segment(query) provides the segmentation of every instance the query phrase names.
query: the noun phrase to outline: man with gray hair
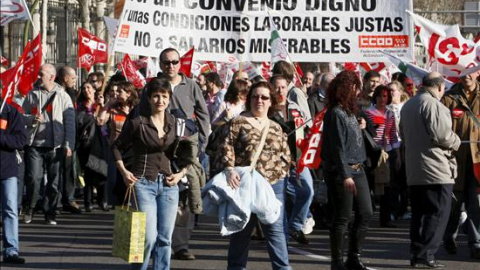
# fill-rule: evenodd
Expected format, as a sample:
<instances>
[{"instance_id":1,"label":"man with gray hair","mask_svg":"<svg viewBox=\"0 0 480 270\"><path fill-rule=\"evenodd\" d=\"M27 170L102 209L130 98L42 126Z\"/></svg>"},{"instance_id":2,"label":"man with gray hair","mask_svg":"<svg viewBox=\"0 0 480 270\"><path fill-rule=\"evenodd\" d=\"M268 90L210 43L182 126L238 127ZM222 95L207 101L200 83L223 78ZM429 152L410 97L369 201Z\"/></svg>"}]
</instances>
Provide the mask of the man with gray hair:
<instances>
[{"instance_id":1,"label":"man with gray hair","mask_svg":"<svg viewBox=\"0 0 480 270\"><path fill-rule=\"evenodd\" d=\"M313 81L312 86L312 91L310 96L308 99L308 103L312 118L319 112L325 108L325 95L326 91L331 81L336 77L330 73L325 74L320 74L316 75Z\"/></svg>"},{"instance_id":2,"label":"man with gray hair","mask_svg":"<svg viewBox=\"0 0 480 270\"><path fill-rule=\"evenodd\" d=\"M56 75L55 67L50 64L43 64L40 69L34 89L28 93L23 104L25 122L29 136L29 145L25 151L25 179L27 191L26 204L26 211L24 215L24 223L30 223L38 200L40 196L40 187L44 177L44 169L46 169L47 179L43 200L41 205L45 216L45 222L50 225L56 225L55 214L56 208L59 201L59 177L61 160L72 155L75 143L75 114L71 99L61 86L54 82Z\"/></svg>"},{"instance_id":3,"label":"man with gray hair","mask_svg":"<svg viewBox=\"0 0 480 270\"><path fill-rule=\"evenodd\" d=\"M411 256L410 263L411 267L424 266L430 268L440 268L444 266L436 261L435 257L441 242L447 224L451 203L451 196L457 167L453 152L459 149L461 143L460 139L452 130L452 122L449 110L439 101L445 91L445 84L442 75L437 72L432 72L423 79L423 88L403 106L401 113L401 136L405 145L407 182L410 189L412 217L410 227L410 248Z\"/></svg>"}]
</instances>

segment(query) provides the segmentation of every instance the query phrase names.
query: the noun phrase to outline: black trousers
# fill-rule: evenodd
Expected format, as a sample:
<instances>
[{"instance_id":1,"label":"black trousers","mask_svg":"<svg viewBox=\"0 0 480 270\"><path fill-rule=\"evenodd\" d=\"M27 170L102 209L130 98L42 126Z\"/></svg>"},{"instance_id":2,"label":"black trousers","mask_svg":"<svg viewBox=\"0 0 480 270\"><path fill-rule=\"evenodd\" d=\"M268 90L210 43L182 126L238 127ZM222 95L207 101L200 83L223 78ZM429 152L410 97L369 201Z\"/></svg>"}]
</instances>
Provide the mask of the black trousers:
<instances>
[{"instance_id":1,"label":"black trousers","mask_svg":"<svg viewBox=\"0 0 480 270\"><path fill-rule=\"evenodd\" d=\"M412 256L429 261L434 259L442 240L448 220L450 214L453 184L445 184L443 185L426 185L410 186L411 196L411 203L412 217L410 227L410 238L411 242L410 249Z\"/></svg>"},{"instance_id":2,"label":"black trousers","mask_svg":"<svg viewBox=\"0 0 480 270\"><path fill-rule=\"evenodd\" d=\"M373 213L369 187L363 168L357 171L352 170L352 174L356 187L357 192L356 196L351 192L345 190L343 184L343 178L335 172L324 172L325 180L327 184L329 200L333 208L333 221L332 228L330 232L330 245L332 260L341 260L343 257L343 248L344 234L347 229L350 220L352 209L354 212L354 219L349 234L349 254L360 254L362 249L363 242L369 227L369 223Z\"/></svg>"}]
</instances>

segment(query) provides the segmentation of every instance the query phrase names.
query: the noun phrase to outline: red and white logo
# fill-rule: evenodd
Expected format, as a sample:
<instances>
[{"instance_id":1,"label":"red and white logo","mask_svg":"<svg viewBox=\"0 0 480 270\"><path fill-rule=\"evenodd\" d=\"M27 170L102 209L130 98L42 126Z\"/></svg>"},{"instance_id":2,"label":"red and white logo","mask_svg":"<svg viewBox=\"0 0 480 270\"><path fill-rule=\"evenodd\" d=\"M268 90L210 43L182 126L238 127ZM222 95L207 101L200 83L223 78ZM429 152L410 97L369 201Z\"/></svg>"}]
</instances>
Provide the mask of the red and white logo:
<instances>
[{"instance_id":1,"label":"red and white logo","mask_svg":"<svg viewBox=\"0 0 480 270\"><path fill-rule=\"evenodd\" d=\"M359 35L359 47L362 48L408 48L409 44L409 39L408 35Z\"/></svg>"}]
</instances>

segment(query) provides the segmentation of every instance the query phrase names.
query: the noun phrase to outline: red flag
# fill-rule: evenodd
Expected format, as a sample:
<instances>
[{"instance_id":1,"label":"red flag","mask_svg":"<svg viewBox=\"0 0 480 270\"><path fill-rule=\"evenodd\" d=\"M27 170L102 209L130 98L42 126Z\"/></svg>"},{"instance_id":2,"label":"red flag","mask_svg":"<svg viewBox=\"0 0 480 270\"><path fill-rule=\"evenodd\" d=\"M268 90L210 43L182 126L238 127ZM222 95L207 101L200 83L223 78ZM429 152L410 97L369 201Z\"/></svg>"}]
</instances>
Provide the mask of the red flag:
<instances>
[{"instance_id":1,"label":"red flag","mask_svg":"<svg viewBox=\"0 0 480 270\"><path fill-rule=\"evenodd\" d=\"M3 56L0 55L0 64L4 66L8 67L8 65L9 63L7 58Z\"/></svg>"},{"instance_id":2,"label":"red flag","mask_svg":"<svg viewBox=\"0 0 480 270\"><path fill-rule=\"evenodd\" d=\"M179 71L184 74L185 74L186 77L191 77L191 71L193 60L194 51L194 47L191 48L191 49L180 58L180 62L181 66Z\"/></svg>"},{"instance_id":3,"label":"red flag","mask_svg":"<svg viewBox=\"0 0 480 270\"><path fill-rule=\"evenodd\" d=\"M77 66L87 69L87 71L90 70L93 65L97 63L107 63L108 59L108 46L106 42L96 36L91 34L87 31L85 29L79 28L78 35L79 42L78 49L78 57Z\"/></svg>"},{"instance_id":4,"label":"red flag","mask_svg":"<svg viewBox=\"0 0 480 270\"><path fill-rule=\"evenodd\" d=\"M4 72L0 74L0 78L4 86L2 90L2 96L6 101L7 103L11 104L14 96L16 95L20 84L24 76L25 70L25 63L31 48L31 44L29 41L26 46L22 55L15 66L13 68L9 69ZM37 78L37 76L34 77Z\"/></svg>"},{"instance_id":5,"label":"red flag","mask_svg":"<svg viewBox=\"0 0 480 270\"><path fill-rule=\"evenodd\" d=\"M326 112L326 108L316 114L314 120L313 124L309 132L305 138L297 143L298 147L302 150L302 155L298 162L297 169L297 173L302 172L305 167L312 169L316 169L319 167L321 160L320 154L321 152L321 143L323 120Z\"/></svg>"},{"instance_id":6,"label":"red flag","mask_svg":"<svg viewBox=\"0 0 480 270\"><path fill-rule=\"evenodd\" d=\"M129 56L130 55L126 54L121 65L124 74L127 79L128 80L133 83L136 88L142 88L145 86L146 82L144 77L136 68L133 62Z\"/></svg>"},{"instance_id":7,"label":"red flag","mask_svg":"<svg viewBox=\"0 0 480 270\"><path fill-rule=\"evenodd\" d=\"M261 74L264 79L268 81L270 78L271 77L270 72L271 66L270 62L262 62L261 73L263 74Z\"/></svg>"},{"instance_id":8,"label":"red flag","mask_svg":"<svg viewBox=\"0 0 480 270\"><path fill-rule=\"evenodd\" d=\"M299 64L297 63L294 64L297 74L300 76L298 77L303 77L304 75L304 74Z\"/></svg>"},{"instance_id":9,"label":"red flag","mask_svg":"<svg viewBox=\"0 0 480 270\"><path fill-rule=\"evenodd\" d=\"M24 63L24 70L19 83L18 87L18 91L24 96L26 96L28 92L33 89L33 84L37 81L39 72L42 62L42 54L41 37L39 33L36 38L32 41L30 46L27 52L27 56Z\"/></svg>"},{"instance_id":10,"label":"red flag","mask_svg":"<svg viewBox=\"0 0 480 270\"><path fill-rule=\"evenodd\" d=\"M144 56L140 56L140 58L134 61L133 62L135 66L136 69L138 70L142 68L147 68L148 58L149 57Z\"/></svg>"}]
</instances>

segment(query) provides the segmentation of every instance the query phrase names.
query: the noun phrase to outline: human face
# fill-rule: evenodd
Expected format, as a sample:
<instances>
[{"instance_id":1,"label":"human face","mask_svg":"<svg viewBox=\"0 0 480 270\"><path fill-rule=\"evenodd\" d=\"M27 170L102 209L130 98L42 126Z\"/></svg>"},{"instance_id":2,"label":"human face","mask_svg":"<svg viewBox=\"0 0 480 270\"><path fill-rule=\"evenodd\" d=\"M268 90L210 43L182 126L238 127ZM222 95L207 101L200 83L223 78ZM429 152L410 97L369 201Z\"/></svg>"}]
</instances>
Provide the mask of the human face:
<instances>
[{"instance_id":1,"label":"human face","mask_svg":"<svg viewBox=\"0 0 480 270\"><path fill-rule=\"evenodd\" d=\"M95 89L94 89L92 84L91 83L87 83L83 85L82 91L83 95L87 98L87 100L91 101L95 100Z\"/></svg>"},{"instance_id":2,"label":"human face","mask_svg":"<svg viewBox=\"0 0 480 270\"><path fill-rule=\"evenodd\" d=\"M163 73L170 79L176 78L178 75L180 68L180 64L179 57L178 53L174 51L173 51L168 52L163 54L163 59L161 59L160 63L160 67Z\"/></svg>"},{"instance_id":3,"label":"human face","mask_svg":"<svg viewBox=\"0 0 480 270\"><path fill-rule=\"evenodd\" d=\"M131 95L131 93L127 91L126 91L123 89L118 89L118 94L116 98L118 102L122 103L122 104L126 103L126 102Z\"/></svg>"},{"instance_id":4,"label":"human face","mask_svg":"<svg viewBox=\"0 0 480 270\"><path fill-rule=\"evenodd\" d=\"M36 84L43 89L46 89L52 83L54 79L54 75L51 74L48 70L48 69L42 67L39 72L38 77Z\"/></svg>"},{"instance_id":5,"label":"human face","mask_svg":"<svg viewBox=\"0 0 480 270\"><path fill-rule=\"evenodd\" d=\"M120 89L119 89L118 85L115 85L111 87L109 93L110 98L116 99L118 97Z\"/></svg>"},{"instance_id":6,"label":"human face","mask_svg":"<svg viewBox=\"0 0 480 270\"><path fill-rule=\"evenodd\" d=\"M472 73L463 77L461 77L461 83L464 89L472 90L475 89L477 83L478 83L477 79L480 75L480 71L478 71L473 73Z\"/></svg>"},{"instance_id":7,"label":"human face","mask_svg":"<svg viewBox=\"0 0 480 270\"><path fill-rule=\"evenodd\" d=\"M380 77L371 77L366 83L366 88L368 93L373 93L373 92L377 86L381 84L381 82Z\"/></svg>"},{"instance_id":8,"label":"human face","mask_svg":"<svg viewBox=\"0 0 480 270\"><path fill-rule=\"evenodd\" d=\"M76 84L77 77L74 71L73 70L70 74L66 75L64 79L65 79L65 83L68 88L74 88Z\"/></svg>"},{"instance_id":9,"label":"human face","mask_svg":"<svg viewBox=\"0 0 480 270\"><path fill-rule=\"evenodd\" d=\"M103 82L104 81L98 80L100 79L96 76L92 76L90 80L88 81L91 83L92 87L93 87L97 90L100 90L102 86Z\"/></svg>"},{"instance_id":10,"label":"human face","mask_svg":"<svg viewBox=\"0 0 480 270\"><path fill-rule=\"evenodd\" d=\"M200 74L197 78L196 80L197 84L201 87L205 86L206 82L205 77L203 74Z\"/></svg>"},{"instance_id":11,"label":"human face","mask_svg":"<svg viewBox=\"0 0 480 270\"><path fill-rule=\"evenodd\" d=\"M284 79L276 79L274 85L275 90L279 93L280 97L280 102L282 102L286 101L287 97L288 89L288 84L286 80Z\"/></svg>"},{"instance_id":12,"label":"human face","mask_svg":"<svg viewBox=\"0 0 480 270\"><path fill-rule=\"evenodd\" d=\"M251 88L252 83L249 79L248 76L249 75L245 72L241 72L236 79L237 80L241 80L247 82L249 88L250 86Z\"/></svg>"},{"instance_id":13,"label":"human face","mask_svg":"<svg viewBox=\"0 0 480 270\"><path fill-rule=\"evenodd\" d=\"M376 98L376 104L377 108L385 108L388 102L388 92L386 91L382 91Z\"/></svg>"},{"instance_id":14,"label":"human face","mask_svg":"<svg viewBox=\"0 0 480 270\"><path fill-rule=\"evenodd\" d=\"M258 117L263 117L267 116L269 108L270 108L271 104L271 95L270 97L269 89L264 87L258 87L253 90L251 98L251 112L253 116Z\"/></svg>"},{"instance_id":15,"label":"human face","mask_svg":"<svg viewBox=\"0 0 480 270\"><path fill-rule=\"evenodd\" d=\"M157 91L153 93L149 100L153 115L160 112L164 112L167 108L169 104L170 100L170 96L167 92L163 92Z\"/></svg>"},{"instance_id":16,"label":"human face","mask_svg":"<svg viewBox=\"0 0 480 270\"><path fill-rule=\"evenodd\" d=\"M397 104L401 102L401 97L402 93L395 84L393 84L389 85L389 86L392 97L392 103Z\"/></svg>"},{"instance_id":17,"label":"human face","mask_svg":"<svg viewBox=\"0 0 480 270\"><path fill-rule=\"evenodd\" d=\"M314 74L310 72L308 72L304 75L303 79L303 83L307 88L311 86L314 78Z\"/></svg>"}]
</instances>

